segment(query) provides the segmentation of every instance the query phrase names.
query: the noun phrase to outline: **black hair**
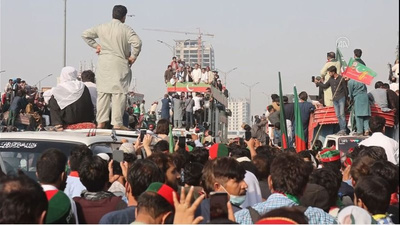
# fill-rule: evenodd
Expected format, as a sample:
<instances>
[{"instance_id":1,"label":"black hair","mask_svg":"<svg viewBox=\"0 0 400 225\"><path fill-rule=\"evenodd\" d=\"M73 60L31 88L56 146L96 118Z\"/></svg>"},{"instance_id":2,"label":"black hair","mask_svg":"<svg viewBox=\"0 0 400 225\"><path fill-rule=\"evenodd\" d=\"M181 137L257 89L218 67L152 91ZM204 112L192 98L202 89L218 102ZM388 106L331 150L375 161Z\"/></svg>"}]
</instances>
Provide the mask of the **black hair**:
<instances>
[{"instance_id":1,"label":"black hair","mask_svg":"<svg viewBox=\"0 0 400 225\"><path fill-rule=\"evenodd\" d=\"M253 162L257 170L257 173L255 174L259 182L260 181L267 181L267 179L270 174L270 166L271 162L266 155L257 154L253 159Z\"/></svg>"},{"instance_id":2,"label":"black hair","mask_svg":"<svg viewBox=\"0 0 400 225\"><path fill-rule=\"evenodd\" d=\"M249 161L241 161L243 162L239 162L239 163L243 168L244 169L247 171L251 172L252 173L256 176L257 172L257 169L253 162Z\"/></svg>"},{"instance_id":3,"label":"black hair","mask_svg":"<svg viewBox=\"0 0 400 225\"><path fill-rule=\"evenodd\" d=\"M309 170L306 162L298 155L294 153L286 153L286 152L276 156L271 165L270 170L273 185L273 189L276 191L290 194L299 197L303 194L304 189L306 186L309 179Z\"/></svg>"},{"instance_id":4,"label":"black hair","mask_svg":"<svg viewBox=\"0 0 400 225\"><path fill-rule=\"evenodd\" d=\"M169 131L169 121L166 119L160 119L157 123L156 127L156 131L154 132L157 134L163 134L168 135ZM165 96L168 97L168 95Z\"/></svg>"},{"instance_id":5,"label":"black hair","mask_svg":"<svg viewBox=\"0 0 400 225\"><path fill-rule=\"evenodd\" d=\"M332 72L337 73L337 69L336 66L332 66L327 69L328 72Z\"/></svg>"},{"instance_id":6,"label":"black hair","mask_svg":"<svg viewBox=\"0 0 400 225\"><path fill-rule=\"evenodd\" d=\"M379 132L383 132L383 128L384 128L386 123L386 119L384 117L378 116L372 116L369 121L369 126L372 133Z\"/></svg>"},{"instance_id":7,"label":"black hair","mask_svg":"<svg viewBox=\"0 0 400 225\"><path fill-rule=\"evenodd\" d=\"M208 161L209 156L209 152L206 148L196 147L190 152L191 159L190 157L190 161L193 162L197 162L203 165Z\"/></svg>"},{"instance_id":8,"label":"black hair","mask_svg":"<svg viewBox=\"0 0 400 225\"><path fill-rule=\"evenodd\" d=\"M164 173L161 171L153 161L146 159L139 159L141 160L136 160L128 170L127 181L130 185L132 190L132 194L137 201L140 195L145 192L149 185L154 182L159 182L164 183L165 179Z\"/></svg>"},{"instance_id":9,"label":"black hair","mask_svg":"<svg viewBox=\"0 0 400 225\"><path fill-rule=\"evenodd\" d=\"M95 83L95 75L93 71L91 70L86 70L81 73L81 78L82 82L90 82Z\"/></svg>"},{"instance_id":10,"label":"black hair","mask_svg":"<svg viewBox=\"0 0 400 225\"><path fill-rule=\"evenodd\" d=\"M338 192L341 185L342 178L342 174L339 171L331 170L327 168L323 168L315 170L314 170L310 177L309 183L317 184L325 188L327 191L329 195L329 206L331 207L336 205L336 202L338 198Z\"/></svg>"},{"instance_id":11,"label":"black hair","mask_svg":"<svg viewBox=\"0 0 400 225\"><path fill-rule=\"evenodd\" d=\"M387 160L387 156L384 148L377 146L366 146L364 149L359 152L357 157L368 156L373 159L376 160Z\"/></svg>"},{"instance_id":12,"label":"black hair","mask_svg":"<svg viewBox=\"0 0 400 225\"><path fill-rule=\"evenodd\" d=\"M137 158L136 154L130 153L123 153L123 160L129 164L127 165L132 165L137 159Z\"/></svg>"},{"instance_id":13,"label":"black hair","mask_svg":"<svg viewBox=\"0 0 400 225\"><path fill-rule=\"evenodd\" d=\"M233 148L230 153L230 156L234 158L247 157L250 159L251 158L250 153L250 151L246 149L238 147L234 148Z\"/></svg>"},{"instance_id":14,"label":"black hair","mask_svg":"<svg viewBox=\"0 0 400 225\"><path fill-rule=\"evenodd\" d=\"M386 213L390 203L391 194L389 190L389 185L383 178L376 176L363 176L357 183L355 187L355 194L356 198L361 199L367 208L370 214L374 215L377 214L384 214Z\"/></svg>"},{"instance_id":15,"label":"black hair","mask_svg":"<svg viewBox=\"0 0 400 225\"><path fill-rule=\"evenodd\" d=\"M283 101L284 103L288 103L288 97L287 96L283 96Z\"/></svg>"},{"instance_id":16,"label":"black hair","mask_svg":"<svg viewBox=\"0 0 400 225\"><path fill-rule=\"evenodd\" d=\"M354 49L354 53L355 57L356 57L360 58L362 55L362 50L360 49Z\"/></svg>"},{"instance_id":17,"label":"black hair","mask_svg":"<svg viewBox=\"0 0 400 225\"><path fill-rule=\"evenodd\" d=\"M203 167L204 167L202 164L195 162L191 163L189 163L185 165L184 170L184 183L191 186L200 186L201 179Z\"/></svg>"},{"instance_id":18,"label":"black hair","mask_svg":"<svg viewBox=\"0 0 400 225\"><path fill-rule=\"evenodd\" d=\"M163 174L166 174L167 170L169 169L170 165L174 165L174 160L172 156L173 155L161 153L156 152L158 153L153 153L150 157L146 158L148 159L156 163L156 164Z\"/></svg>"},{"instance_id":19,"label":"black hair","mask_svg":"<svg viewBox=\"0 0 400 225\"><path fill-rule=\"evenodd\" d=\"M389 89L390 87L391 86L387 83L385 83L381 86L385 89Z\"/></svg>"},{"instance_id":20,"label":"black hair","mask_svg":"<svg viewBox=\"0 0 400 225\"><path fill-rule=\"evenodd\" d=\"M83 160L84 160L88 157L89 157L93 156L93 152L85 145L79 145L75 147L74 147L70 153L69 162L71 171L78 171Z\"/></svg>"},{"instance_id":21,"label":"black hair","mask_svg":"<svg viewBox=\"0 0 400 225\"><path fill-rule=\"evenodd\" d=\"M112 15L113 19L117 19L121 21L122 21L122 19L126 16L127 12L127 8L125 6L121 5L115 5L113 8L113 10Z\"/></svg>"},{"instance_id":22,"label":"black hair","mask_svg":"<svg viewBox=\"0 0 400 225\"><path fill-rule=\"evenodd\" d=\"M312 157L310 152L307 150L303 150L305 151L301 151L298 153L303 159L306 158L310 161L311 161L311 157Z\"/></svg>"},{"instance_id":23,"label":"black hair","mask_svg":"<svg viewBox=\"0 0 400 225\"><path fill-rule=\"evenodd\" d=\"M308 97L308 95L305 91L301 91L303 92L300 92L299 97L301 100L306 101L307 101Z\"/></svg>"},{"instance_id":24,"label":"black hair","mask_svg":"<svg viewBox=\"0 0 400 225\"><path fill-rule=\"evenodd\" d=\"M352 164L351 166L350 173L352 180L357 183L360 178L364 176L369 175L371 166L376 160L373 159L367 156L361 156L363 157L358 157Z\"/></svg>"},{"instance_id":25,"label":"black hair","mask_svg":"<svg viewBox=\"0 0 400 225\"><path fill-rule=\"evenodd\" d=\"M84 161L82 163L79 170L79 174L80 180L89 192L98 192L103 190L109 178L108 177L109 174L107 162L98 156L97 155L95 156L89 157Z\"/></svg>"},{"instance_id":26,"label":"black hair","mask_svg":"<svg viewBox=\"0 0 400 225\"><path fill-rule=\"evenodd\" d=\"M190 162L190 153L183 148L181 148L176 151L175 151L173 155L174 159L174 162L176 166L178 171L181 171L182 167L183 169L185 165Z\"/></svg>"},{"instance_id":27,"label":"black hair","mask_svg":"<svg viewBox=\"0 0 400 225\"><path fill-rule=\"evenodd\" d=\"M389 188L390 193L395 193L397 190L399 183L399 167L389 161L385 160L379 160L381 161L376 161L370 168L370 174L384 178L388 183L390 185Z\"/></svg>"},{"instance_id":28,"label":"black hair","mask_svg":"<svg viewBox=\"0 0 400 225\"><path fill-rule=\"evenodd\" d=\"M141 213L143 209L145 211L146 211L149 216L154 219L160 216L161 215L174 210L174 207L165 199L160 195L154 192L145 192L140 195L140 196L138 200L137 210L137 214Z\"/></svg>"},{"instance_id":29,"label":"black hair","mask_svg":"<svg viewBox=\"0 0 400 225\"><path fill-rule=\"evenodd\" d=\"M244 169L235 159L227 157L221 157L207 162L204 167L202 173L202 185L204 190L207 194L215 190L213 186L216 181L220 182L221 184L225 183L229 179L233 179L238 182L241 182L244 178L246 173Z\"/></svg>"},{"instance_id":30,"label":"black hair","mask_svg":"<svg viewBox=\"0 0 400 225\"><path fill-rule=\"evenodd\" d=\"M157 142L153 147L153 152L162 152L169 151L169 145L168 141L164 140L161 140Z\"/></svg>"},{"instance_id":31,"label":"black hair","mask_svg":"<svg viewBox=\"0 0 400 225\"><path fill-rule=\"evenodd\" d=\"M274 102L276 99L279 99L279 95L275 94L272 94L271 97L271 98Z\"/></svg>"},{"instance_id":32,"label":"black hair","mask_svg":"<svg viewBox=\"0 0 400 225\"><path fill-rule=\"evenodd\" d=\"M48 209L48 200L42 188L39 183L31 179L25 175L19 175L21 176L13 177L5 176L0 179L0 224L9 224L26 223L24 224L34 223L38 224L42 213Z\"/></svg>"},{"instance_id":33,"label":"black hair","mask_svg":"<svg viewBox=\"0 0 400 225\"><path fill-rule=\"evenodd\" d=\"M328 52L327 54L327 58L328 57L332 59L334 59L336 55L334 52Z\"/></svg>"},{"instance_id":34,"label":"black hair","mask_svg":"<svg viewBox=\"0 0 400 225\"><path fill-rule=\"evenodd\" d=\"M66 171L65 170L67 162L67 158L66 156L61 150L53 148L51 148L44 151L38 160L36 165L37 169L37 173L38 179L41 183L46 184L53 184L57 182L60 178L61 174Z\"/></svg>"},{"instance_id":35,"label":"black hair","mask_svg":"<svg viewBox=\"0 0 400 225\"><path fill-rule=\"evenodd\" d=\"M377 81L375 84L375 89L381 88L383 86L383 82L381 81Z\"/></svg>"}]
</instances>

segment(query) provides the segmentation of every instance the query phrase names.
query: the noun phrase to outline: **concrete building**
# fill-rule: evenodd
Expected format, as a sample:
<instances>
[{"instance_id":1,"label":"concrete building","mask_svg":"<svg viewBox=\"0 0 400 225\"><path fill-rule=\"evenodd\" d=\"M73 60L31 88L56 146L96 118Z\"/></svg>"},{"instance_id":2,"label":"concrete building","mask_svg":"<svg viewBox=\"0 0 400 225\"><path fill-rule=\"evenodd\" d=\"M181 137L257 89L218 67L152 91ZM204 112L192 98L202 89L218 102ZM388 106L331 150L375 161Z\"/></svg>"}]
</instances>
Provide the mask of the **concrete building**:
<instances>
[{"instance_id":1,"label":"concrete building","mask_svg":"<svg viewBox=\"0 0 400 225\"><path fill-rule=\"evenodd\" d=\"M247 99L239 99L229 98L228 103L228 109L230 109L232 113L232 115L228 120L228 132L231 131L238 131L242 130L241 126L243 123L250 124L250 116L249 111L250 113L250 107L249 100Z\"/></svg>"},{"instance_id":2,"label":"concrete building","mask_svg":"<svg viewBox=\"0 0 400 225\"><path fill-rule=\"evenodd\" d=\"M184 60L186 64L192 66L193 68L195 64L198 63L198 40L191 40L187 39L189 40L176 40L175 52L175 56L179 59L180 58ZM215 69L215 59L214 50L211 44L204 44L204 41L203 43L201 55L201 68L209 66L212 70Z\"/></svg>"}]
</instances>

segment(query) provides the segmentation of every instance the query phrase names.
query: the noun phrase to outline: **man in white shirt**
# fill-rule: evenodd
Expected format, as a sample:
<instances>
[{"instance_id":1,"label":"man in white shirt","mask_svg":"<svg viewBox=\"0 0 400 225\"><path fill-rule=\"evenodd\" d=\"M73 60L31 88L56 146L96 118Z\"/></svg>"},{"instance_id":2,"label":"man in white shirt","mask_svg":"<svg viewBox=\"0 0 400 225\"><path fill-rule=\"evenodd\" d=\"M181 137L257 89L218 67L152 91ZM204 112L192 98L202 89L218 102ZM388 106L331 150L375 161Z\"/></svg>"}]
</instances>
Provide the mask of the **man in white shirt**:
<instances>
[{"instance_id":1,"label":"man in white shirt","mask_svg":"<svg viewBox=\"0 0 400 225\"><path fill-rule=\"evenodd\" d=\"M370 129L373 133L372 136L362 141L359 145L370 146L378 146L384 148L387 156L388 161L389 161L395 164L395 165L399 165L399 146L398 142L384 135L385 131L385 125L386 121L385 118L378 116L373 116L372 118L371 116L369 123Z\"/></svg>"},{"instance_id":2,"label":"man in white shirt","mask_svg":"<svg viewBox=\"0 0 400 225\"><path fill-rule=\"evenodd\" d=\"M195 68L193 69L192 74L193 83L198 84L200 82L201 76L201 69L199 68L199 64L195 64Z\"/></svg>"},{"instance_id":3,"label":"man in white shirt","mask_svg":"<svg viewBox=\"0 0 400 225\"><path fill-rule=\"evenodd\" d=\"M208 73L207 73L205 68L202 68L201 71L202 71L201 76L201 81L199 82L204 83L208 84Z\"/></svg>"}]
</instances>

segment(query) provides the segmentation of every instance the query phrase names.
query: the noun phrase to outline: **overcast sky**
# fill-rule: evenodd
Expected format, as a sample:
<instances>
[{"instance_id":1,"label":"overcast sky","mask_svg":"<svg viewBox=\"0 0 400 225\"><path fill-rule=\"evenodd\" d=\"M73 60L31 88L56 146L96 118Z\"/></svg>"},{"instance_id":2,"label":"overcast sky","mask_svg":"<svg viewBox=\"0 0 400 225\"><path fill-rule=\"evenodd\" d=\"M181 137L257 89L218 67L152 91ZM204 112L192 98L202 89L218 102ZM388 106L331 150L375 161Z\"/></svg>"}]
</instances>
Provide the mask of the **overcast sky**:
<instances>
[{"instance_id":1,"label":"overcast sky","mask_svg":"<svg viewBox=\"0 0 400 225\"><path fill-rule=\"evenodd\" d=\"M84 43L80 35L85 29L111 20L112 7L117 4L125 5L128 9L128 13L136 16L127 18L126 23L134 29L143 41L142 52L133 67L133 75L137 81L137 91L144 94L148 104L162 97L166 90L163 80L164 71L171 58L171 51L157 39L174 46L174 40L197 39L195 35L148 31L142 28L150 28L194 32L199 28L204 32L214 34L214 38L206 37L202 39L214 47L217 68L224 71L239 67L228 76L228 88L233 98L248 97L248 89L241 82L249 84L260 82L253 90L252 107L253 114L262 114L269 102L265 94L278 93L278 71L281 71L284 93L292 93L295 83L299 92L304 90L311 94L316 94L317 90L311 82L311 76L317 76L325 62L327 51L335 51L336 41L341 37L349 41L348 48L341 49L346 61L351 57L353 49L360 47L363 51L363 59L367 65L379 74L374 81L381 80L387 82L388 73L387 64L395 61L398 39L399 15L399 0L374 1L370 0L337 1L307 0L309 1L283 0L268 1L260 0L204 0L200 1L184 0L128 0L124 1L104 0L67 0L67 65L73 66L79 69L79 62L97 62L95 51ZM42 86L55 86L63 64L63 18L64 0L1 0L0 9L1 28L0 51L0 70L7 70L1 74L1 88L2 92L9 78L21 77L33 85L48 74L55 74L42 82Z\"/></svg>"}]
</instances>

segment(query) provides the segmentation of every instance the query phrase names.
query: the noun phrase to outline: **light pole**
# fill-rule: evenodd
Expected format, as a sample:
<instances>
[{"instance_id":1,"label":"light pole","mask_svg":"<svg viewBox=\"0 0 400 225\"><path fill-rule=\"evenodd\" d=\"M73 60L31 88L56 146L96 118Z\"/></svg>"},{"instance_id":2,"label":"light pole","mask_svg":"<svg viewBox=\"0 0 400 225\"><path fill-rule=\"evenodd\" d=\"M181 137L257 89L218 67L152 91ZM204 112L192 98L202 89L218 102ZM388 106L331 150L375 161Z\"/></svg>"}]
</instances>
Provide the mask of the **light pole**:
<instances>
[{"instance_id":1,"label":"light pole","mask_svg":"<svg viewBox=\"0 0 400 225\"><path fill-rule=\"evenodd\" d=\"M66 65L66 23L67 7L67 0L64 0L64 32L63 39L64 37L63 44L63 67L67 66Z\"/></svg>"},{"instance_id":2,"label":"light pole","mask_svg":"<svg viewBox=\"0 0 400 225\"><path fill-rule=\"evenodd\" d=\"M35 87L38 83L39 84L38 89L40 92L41 90L41 81L42 81L47 78L53 75L54 74L49 74L47 75L40 80L35 84Z\"/></svg>"},{"instance_id":3,"label":"light pole","mask_svg":"<svg viewBox=\"0 0 400 225\"><path fill-rule=\"evenodd\" d=\"M249 106L250 104L249 114L251 119L251 106L252 108L251 102L252 96L251 91L253 87L260 83L261 82L257 82L251 85L246 84L242 82L240 83L245 86L249 89Z\"/></svg>"},{"instance_id":4,"label":"light pole","mask_svg":"<svg viewBox=\"0 0 400 225\"><path fill-rule=\"evenodd\" d=\"M6 72L6 70L1 70L0 73Z\"/></svg>"},{"instance_id":5,"label":"light pole","mask_svg":"<svg viewBox=\"0 0 400 225\"><path fill-rule=\"evenodd\" d=\"M267 103L269 106L270 102L270 97L267 93L263 92L261 93L264 94L266 96L267 100Z\"/></svg>"},{"instance_id":6,"label":"light pole","mask_svg":"<svg viewBox=\"0 0 400 225\"><path fill-rule=\"evenodd\" d=\"M175 55L175 51L174 47L167 43L161 40L157 40L158 42L163 44L167 46L169 49L170 47L170 49L172 53L172 57L176 56Z\"/></svg>"},{"instance_id":7,"label":"light pole","mask_svg":"<svg viewBox=\"0 0 400 225\"><path fill-rule=\"evenodd\" d=\"M227 86L227 75L233 71L237 69L237 67L235 67L233 68L227 72L221 71L223 70L217 69L217 71L218 71L222 73L223 73L224 77L224 86L227 87L226 84Z\"/></svg>"}]
</instances>

